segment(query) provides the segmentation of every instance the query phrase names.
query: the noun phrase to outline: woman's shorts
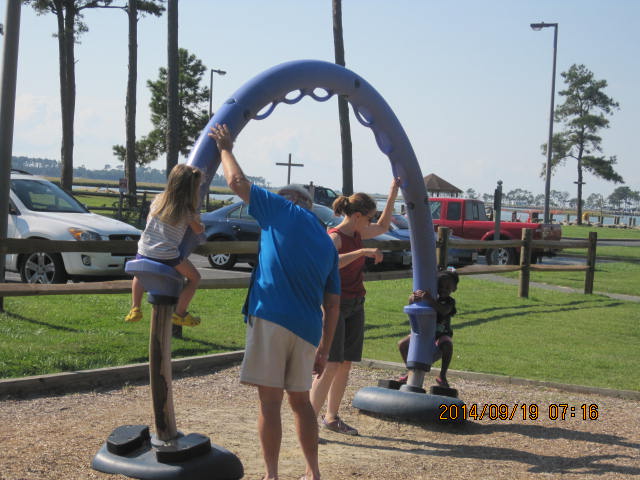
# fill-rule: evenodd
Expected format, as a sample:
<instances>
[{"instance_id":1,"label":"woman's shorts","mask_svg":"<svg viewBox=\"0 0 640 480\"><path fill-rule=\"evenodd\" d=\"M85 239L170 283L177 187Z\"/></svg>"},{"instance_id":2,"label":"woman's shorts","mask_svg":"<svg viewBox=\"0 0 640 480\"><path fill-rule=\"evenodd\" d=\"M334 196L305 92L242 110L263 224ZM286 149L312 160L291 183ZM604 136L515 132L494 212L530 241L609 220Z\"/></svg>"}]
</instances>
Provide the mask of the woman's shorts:
<instances>
[{"instance_id":1,"label":"woman's shorts","mask_svg":"<svg viewBox=\"0 0 640 480\"><path fill-rule=\"evenodd\" d=\"M336 327L328 361L331 362L345 362L343 361L357 362L361 361L363 348L365 317L364 310L365 297L356 297L358 298L341 299L339 318Z\"/></svg>"},{"instance_id":2,"label":"woman's shorts","mask_svg":"<svg viewBox=\"0 0 640 480\"><path fill-rule=\"evenodd\" d=\"M299 337L289 330L277 324L258 317L250 316L247 323L246 346L240 376L240 382L247 384L277 388L293 392L302 392L310 390L312 383L312 374L316 351L315 346Z\"/></svg>"},{"instance_id":3,"label":"woman's shorts","mask_svg":"<svg viewBox=\"0 0 640 480\"><path fill-rule=\"evenodd\" d=\"M175 267L181 263L182 263L182 258L178 257L179 258L169 259L158 259L150 257L147 257L138 253L137 255L136 253L136 259L146 259L161 263L171 267Z\"/></svg>"}]
</instances>

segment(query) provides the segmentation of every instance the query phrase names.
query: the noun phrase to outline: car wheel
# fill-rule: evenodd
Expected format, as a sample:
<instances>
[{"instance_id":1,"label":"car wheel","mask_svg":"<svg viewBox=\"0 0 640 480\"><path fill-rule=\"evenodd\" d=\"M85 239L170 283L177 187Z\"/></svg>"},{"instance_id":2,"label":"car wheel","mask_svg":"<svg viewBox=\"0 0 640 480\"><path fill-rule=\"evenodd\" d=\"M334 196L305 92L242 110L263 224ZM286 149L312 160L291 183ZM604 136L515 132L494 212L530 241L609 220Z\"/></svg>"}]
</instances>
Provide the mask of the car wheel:
<instances>
[{"instance_id":1,"label":"car wheel","mask_svg":"<svg viewBox=\"0 0 640 480\"><path fill-rule=\"evenodd\" d=\"M488 251L486 256L487 264L492 265L516 265L516 253L515 249L511 248L498 248L496 249L492 249Z\"/></svg>"},{"instance_id":2,"label":"car wheel","mask_svg":"<svg viewBox=\"0 0 640 480\"><path fill-rule=\"evenodd\" d=\"M218 269L231 269L236 264L237 260L237 255L228 253L219 253L215 254L209 254L207 257L211 267ZM212 238L207 241L228 241L228 239L222 238Z\"/></svg>"},{"instance_id":3,"label":"car wheel","mask_svg":"<svg viewBox=\"0 0 640 480\"><path fill-rule=\"evenodd\" d=\"M26 255L20 265L20 270L21 280L26 283L39 284L47 284L66 283L67 279L67 274L61 256L53 253L36 252Z\"/></svg>"}]
</instances>

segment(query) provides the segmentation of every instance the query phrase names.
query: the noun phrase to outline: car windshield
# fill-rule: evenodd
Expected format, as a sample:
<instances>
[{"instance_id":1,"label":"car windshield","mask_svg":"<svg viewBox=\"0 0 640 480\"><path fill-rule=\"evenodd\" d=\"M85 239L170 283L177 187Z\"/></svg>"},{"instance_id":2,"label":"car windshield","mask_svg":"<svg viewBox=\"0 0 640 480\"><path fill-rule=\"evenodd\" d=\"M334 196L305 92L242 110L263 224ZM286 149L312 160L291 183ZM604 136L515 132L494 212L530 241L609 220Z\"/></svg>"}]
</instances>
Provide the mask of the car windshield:
<instances>
[{"instance_id":1,"label":"car windshield","mask_svg":"<svg viewBox=\"0 0 640 480\"><path fill-rule=\"evenodd\" d=\"M391 219L392 224L398 228L403 229L409 229L409 225L408 221L403 215L397 214L393 214L392 217L392 221Z\"/></svg>"},{"instance_id":2,"label":"car windshield","mask_svg":"<svg viewBox=\"0 0 640 480\"><path fill-rule=\"evenodd\" d=\"M335 216L332 209L322 205L314 204L313 207L313 212L327 228L334 227L338 225L342 222L343 218L342 216Z\"/></svg>"},{"instance_id":3,"label":"car windshield","mask_svg":"<svg viewBox=\"0 0 640 480\"><path fill-rule=\"evenodd\" d=\"M74 198L56 185L47 181L24 179L11 180L11 189L17 196L27 209L34 211L53 212L87 213L87 210Z\"/></svg>"}]
</instances>

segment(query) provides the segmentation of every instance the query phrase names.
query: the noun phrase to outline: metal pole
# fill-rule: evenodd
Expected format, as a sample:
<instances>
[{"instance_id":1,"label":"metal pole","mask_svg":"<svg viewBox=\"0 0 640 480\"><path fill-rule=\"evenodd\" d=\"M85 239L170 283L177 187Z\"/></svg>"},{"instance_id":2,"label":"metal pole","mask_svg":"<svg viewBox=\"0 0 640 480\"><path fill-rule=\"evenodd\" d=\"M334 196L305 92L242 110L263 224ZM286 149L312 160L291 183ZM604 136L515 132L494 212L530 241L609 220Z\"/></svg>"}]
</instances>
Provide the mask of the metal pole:
<instances>
[{"instance_id":1,"label":"metal pole","mask_svg":"<svg viewBox=\"0 0 640 480\"><path fill-rule=\"evenodd\" d=\"M6 240L8 230L9 196L11 161L15 110L15 101L18 55L20 22L21 0L7 0L4 37L4 48L0 100L0 240ZM5 280L5 255L0 253L0 280L3 284ZM0 311L3 311L3 298L0 296Z\"/></svg>"},{"instance_id":2,"label":"metal pole","mask_svg":"<svg viewBox=\"0 0 640 480\"><path fill-rule=\"evenodd\" d=\"M501 220L502 198L502 185L503 183L500 179L497 183L497 186L494 192L494 240L500 240L501 238L500 234L501 228Z\"/></svg>"},{"instance_id":3,"label":"metal pole","mask_svg":"<svg viewBox=\"0 0 640 480\"><path fill-rule=\"evenodd\" d=\"M209 100L209 118L211 118L212 114L212 94L213 74L214 72L212 68L210 71L210 81Z\"/></svg>"},{"instance_id":4,"label":"metal pole","mask_svg":"<svg viewBox=\"0 0 640 480\"><path fill-rule=\"evenodd\" d=\"M557 41L558 33L558 25L555 23L554 28L553 63L552 74L552 81L550 105L549 135L548 144L546 172L545 185L545 200L544 223L546 224L551 223L550 212L549 207L550 187L551 168L552 148L554 113L555 82L556 74Z\"/></svg>"},{"instance_id":5,"label":"metal pole","mask_svg":"<svg viewBox=\"0 0 640 480\"><path fill-rule=\"evenodd\" d=\"M544 223L547 224L551 222L549 205L550 201L550 189L551 169L552 157L553 135L554 111L555 85L556 69L557 47L558 27L558 23L548 24L543 22L538 24L531 24L532 29L537 30L548 27L554 27L554 33L553 56L552 81L550 106L549 133L547 147L547 155L545 177L545 189L544 212Z\"/></svg>"},{"instance_id":6,"label":"metal pole","mask_svg":"<svg viewBox=\"0 0 640 480\"><path fill-rule=\"evenodd\" d=\"M228 72L218 69L210 69L210 79L209 100L209 117L210 119L213 113L212 108L212 98L213 98L212 94L213 78L213 74L216 73L222 76L227 74L226 73Z\"/></svg>"}]
</instances>

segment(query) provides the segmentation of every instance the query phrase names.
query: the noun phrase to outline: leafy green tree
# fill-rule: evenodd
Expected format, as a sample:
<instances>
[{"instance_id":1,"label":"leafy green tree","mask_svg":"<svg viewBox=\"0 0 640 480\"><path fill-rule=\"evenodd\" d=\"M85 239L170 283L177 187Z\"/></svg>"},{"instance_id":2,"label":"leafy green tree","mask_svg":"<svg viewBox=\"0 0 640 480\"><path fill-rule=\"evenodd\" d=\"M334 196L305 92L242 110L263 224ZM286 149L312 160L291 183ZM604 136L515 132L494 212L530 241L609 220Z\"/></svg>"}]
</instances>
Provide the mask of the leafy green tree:
<instances>
[{"instance_id":1,"label":"leafy green tree","mask_svg":"<svg viewBox=\"0 0 640 480\"><path fill-rule=\"evenodd\" d=\"M559 95L566 97L565 102L557 107L554 113L555 121L562 124L563 130L553 135L551 167L552 173L558 165L563 165L569 157L577 160L577 223L582 224L582 198L583 174L585 170L597 177L616 183L622 183L624 179L613 169L617 161L616 156L606 157L601 155L601 137L596 133L603 128L608 128L609 122L605 115L611 115L614 110L619 108L619 104L603 92L607 85L607 80L596 80L593 73L584 66L574 64L565 72L561 73L567 88L559 92ZM544 144L541 151L546 155L548 144ZM546 176L544 166L540 177Z\"/></svg>"},{"instance_id":2,"label":"leafy green tree","mask_svg":"<svg viewBox=\"0 0 640 480\"><path fill-rule=\"evenodd\" d=\"M625 207L623 208L628 208L631 204L636 203L640 200L640 192L636 191L632 191L628 186L622 186L617 188L610 194L608 198L608 202L618 208Z\"/></svg>"},{"instance_id":3,"label":"leafy green tree","mask_svg":"<svg viewBox=\"0 0 640 480\"><path fill-rule=\"evenodd\" d=\"M179 49L179 73L178 78L179 104L178 117L180 121L178 148L180 154L187 156L208 119L208 99L209 91L207 87L200 87L206 68L200 60L185 49ZM151 92L151 100L149 105L151 110L151 122L155 128L147 135L136 142L137 165L145 165L155 160L162 154L167 153L167 69L161 66L157 81L148 81L147 85ZM124 161L126 150L122 145L115 145L113 149L114 154L120 161Z\"/></svg>"},{"instance_id":4,"label":"leafy green tree","mask_svg":"<svg viewBox=\"0 0 640 480\"><path fill-rule=\"evenodd\" d=\"M75 60L75 45L81 35L89 30L84 21L84 10L98 8L124 8L130 10L128 5L123 6L114 4L112 0L23 0L24 4L32 7L38 15L53 13L57 20L57 31L55 35L58 41L59 51L60 93L62 125L61 162L61 184L64 188L71 189L73 181L73 160L75 103L76 97ZM130 0L134 3L137 3L138 11L156 14L157 8L157 3L165 0Z\"/></svg>"},{"instance_id":5,"label":"leafy green tree","mask_svg":"<svg viewBox=\"0 0 640 480\"><path fill-rule=\"evenodd\" d=\"M568 192L563 192L555 190L550 190L550 201L553 206L560 207L564 207L568 203L570 195Z\"/></svg>"},{"instance_id":6,"label":"leafy green tree","mask_svg":"<svg viewBox=\"0 0 640 480\"><path fill-rule=\"evenodd\" d=\"M588 196L585 202L585 205L590 208L602 210L605 205L605 201L603 195L598 193L593 193Z\"/></svg>"},{"instance_id":7,"label":"leafy green tree","mask_svg":"<svg viewBox=\"0 0 640 480\"><path fill-rule=\"evenodd\" d=\"M472 188L470 188L466 190L465 194L466 198L473 199L477 199L479 198L479 194Z\"/></svg>"},{"instance_id":8,"label":"leafy green tree","mask_svg":"<svg viewBox=\"0 0 640 480\"><path fill-rule=\"evenodd\" d=\"M511 203L517 206L521 206L530 205L533 201L533 195L530 191L518 188L507 192L506 196Z\"/></svg>"}]
</instances>

